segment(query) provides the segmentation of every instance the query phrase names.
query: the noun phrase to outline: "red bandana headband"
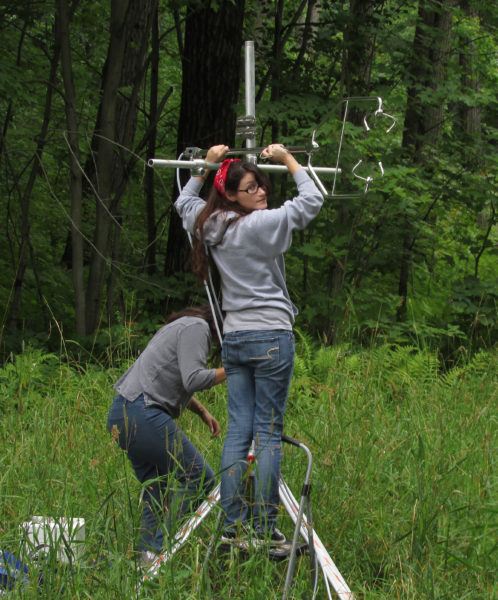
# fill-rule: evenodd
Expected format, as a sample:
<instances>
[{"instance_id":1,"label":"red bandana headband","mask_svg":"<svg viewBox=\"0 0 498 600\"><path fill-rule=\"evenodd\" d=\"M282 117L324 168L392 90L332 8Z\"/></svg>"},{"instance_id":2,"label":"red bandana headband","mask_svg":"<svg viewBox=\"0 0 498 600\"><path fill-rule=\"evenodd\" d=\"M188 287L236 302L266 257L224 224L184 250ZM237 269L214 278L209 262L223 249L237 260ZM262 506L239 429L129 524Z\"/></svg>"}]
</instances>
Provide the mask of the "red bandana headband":
<instances>
[{"instance_id":1,"label":"red bandana headband","mask_svg":"<svg viewBox=\"0 0 498 600\"><path fill-rule=\"evenodd\" d=\"M214 181L214 185L217 190L220 194L225 195L225 183L227 171L229 167L232 162L240 162L240 159L226 159L222 162L221 166L216 173Z\"/></svg>"}]
</instances>

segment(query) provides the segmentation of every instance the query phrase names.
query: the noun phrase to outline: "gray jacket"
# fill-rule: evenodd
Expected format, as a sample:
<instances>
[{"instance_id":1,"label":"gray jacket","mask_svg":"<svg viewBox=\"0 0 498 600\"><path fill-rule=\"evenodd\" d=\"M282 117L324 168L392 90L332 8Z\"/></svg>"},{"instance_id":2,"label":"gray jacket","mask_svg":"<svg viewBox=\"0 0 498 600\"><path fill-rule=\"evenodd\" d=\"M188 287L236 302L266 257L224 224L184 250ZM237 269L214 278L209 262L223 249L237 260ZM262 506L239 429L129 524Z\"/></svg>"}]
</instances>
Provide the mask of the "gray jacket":
<instances>
[{"instance_id":1,"label":"gray jacket","mask_svg":"<svg viewBox=\"0 0 498 600\"><path fill-rule=\"evenodd\" d=\"M156 405L166 410L173 418L177 418L189 401L195 391L212 387L215 379L215 369L205 369L211 342L211 335L208 323L203 319L195 317L183 317L163 327L157 332L137 359L114 385L114 389L129 401L133 401L143 393L146 405Z\"/></svg>"},{"instance_id":2,"label":"gray jacket","mask_svg":"<svg viewBox=\"0 0 498 600\"><path fill-rule=\"evenodd\" d=\"M217 211L206 221L204 230L206 243L209 247L214 261L221 277L222 307L227 314L224 330L251 329L273 329L272 323L280 323L283 317L291 329L297 310L289 296L285 280L284 253L290 248L293 230L303 230L319 212L323 203L323 196L305 170L301 169L295 173L294 178L298 188L298 195L278 208L252 211L249 215L240 217L234 212ZM198 196L203 182L195 178L191 178L174 204L186 230L193 234L196 218L206 203ZM231 327L225 327L228 319Z\"/></svg>"}]
</instances>

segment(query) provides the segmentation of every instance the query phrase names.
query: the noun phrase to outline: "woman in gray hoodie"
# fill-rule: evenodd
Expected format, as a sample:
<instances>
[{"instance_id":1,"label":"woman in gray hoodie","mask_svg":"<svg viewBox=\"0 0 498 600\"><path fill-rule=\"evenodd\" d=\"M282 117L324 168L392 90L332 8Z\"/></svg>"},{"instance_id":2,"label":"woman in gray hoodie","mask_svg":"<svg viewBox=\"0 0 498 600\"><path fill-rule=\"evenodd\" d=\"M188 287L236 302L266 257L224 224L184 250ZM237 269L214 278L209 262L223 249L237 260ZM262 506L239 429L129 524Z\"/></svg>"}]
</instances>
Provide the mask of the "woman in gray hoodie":
<instances>
[{"instance_id":1,"label":"woman in gray hoodie","mask_svg":"<svg viewBox=\"0 0 498 600\"><path fill-rule=\"evenodd\" d=\"M294 338L292 329L297 310L291 300L286 286L284 254L291 246L293 230L302 230L318 214L324 198L312 180L290 152L282 144L272 144L263 150L262 156L284 164L296 183L299 194L276 209L268 209L267 198L271 187L268 178L257 166L234 159L225 159L215 176L214 185L206 202L198 196L207 174L192 177L182 191L175 205L186 230L194 234L193 266L196 273L206 279L207 263L204 245L208 247L221 279L222 307L224 313L222 358L227 377L229 422L222 455L221 505L225 512L225 529L222 539L242 544L240 533L252 524L251 543L257 543L261 540L276 544L285 544L285 536L275 527L279 502L278 480L280 472L283 420L294 361ZM253 439L256 451L255 500L252 523L247 523L248 511L242 495L247 464L246 459ZM206 162L221 162L229 148L224 144L211 147L206 156Z\"/></svg>"}]
</instances>

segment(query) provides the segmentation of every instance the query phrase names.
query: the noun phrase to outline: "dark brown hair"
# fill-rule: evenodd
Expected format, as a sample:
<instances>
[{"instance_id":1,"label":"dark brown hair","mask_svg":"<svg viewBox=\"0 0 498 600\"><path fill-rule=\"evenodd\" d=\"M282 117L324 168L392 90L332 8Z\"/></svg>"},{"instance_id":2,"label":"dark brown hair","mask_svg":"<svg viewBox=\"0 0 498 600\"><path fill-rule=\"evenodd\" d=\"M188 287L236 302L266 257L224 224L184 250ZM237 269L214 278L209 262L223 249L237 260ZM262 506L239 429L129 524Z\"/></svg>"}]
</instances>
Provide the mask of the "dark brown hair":
<instances>
[{"instance_id":1,"label":"dark brown hair","mask_svg":"<svg viewBox=\"0 0 498 600\"><path fill-rule=\"evenodd\" d=\"M192 306L170 314L166 319L166 325L171 323L183 317L197 317L203 319L208 323L214 342L218 341L217 332L212 311L209 304L203 304L205 305Z\"/></svg>"},{"instance_id":2,"label":"dark brown hair","mask_svg":"<svg viewBox=\"0 0 498 600\"><path fill-rule=\"evenodd\" d=\"M193 237L193 246L191 256L192 267L195 275L202 281L206 281L208 277L208 258L204 246L204 227L205 223L214 212L218 210L226 212L231 211L237 213L241 218L251 212L240 205L236 202L230 201L226 196L219 193L213 185L208 198L206 204L202 211L198 215L195 226L195 234ZM271 183L268 177L255 165L251 163L232 162L227 171L225 183L225 192L232 194L236 194L242 177L248 173L253 173L258 184L265 189L269 195L271 192Z\"/></svg>"}]
</instances>

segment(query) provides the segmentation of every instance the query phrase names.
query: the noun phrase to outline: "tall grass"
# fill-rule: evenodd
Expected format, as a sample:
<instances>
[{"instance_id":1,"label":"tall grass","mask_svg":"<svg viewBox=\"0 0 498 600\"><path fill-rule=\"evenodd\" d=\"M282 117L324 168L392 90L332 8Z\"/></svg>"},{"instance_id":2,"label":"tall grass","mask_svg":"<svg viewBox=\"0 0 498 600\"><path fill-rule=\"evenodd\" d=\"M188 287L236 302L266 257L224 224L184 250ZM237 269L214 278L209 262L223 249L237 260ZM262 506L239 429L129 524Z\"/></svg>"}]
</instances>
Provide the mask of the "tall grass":
<instances>
[{"instance_id":1,"label":"tall grass","mask_svg":"<svg viewBox=\"0 0 498 600\"><path fill-rule=\"evenodd\" d=\"M497 423L496 384L498 371L496 354L483 352L443 372L436 354L415 347L385 346L356 352L347 345L317 349L304 336L300 341L286 419L286 434L304 441L313 452L312 503L315 529L358 599L411 599L491 600L498 598L496 577L497 499L495 464ZM133 549L140 517L138 501L140 489L123 453L113 443L104 426L112 395L112 385L124 365L107 368L67 364L56 356L28 350L12 359L0 373L0 548L19 555L24 551L18 525L33 515L84 517L87 524L84 557L69 568L56 564L54 559L30 564L33 574L43 567L42 598L135 598L141 574ZM153 582L140 588L140 598L167 599L215 598L276 599L282 596L286 563L273 563L259 552L246 556L215 551L201 581L205 548L217 522L213 513ZM211 441L199 419L186 412L180 423L217 470L223 439ZM299 496L307 461L299 449L286 446L282 470L289 487ZM305 557L298 562L291 598L310 596L308 563ZM226 427L225 390L218 388L199 395ZM33 576L30 585L18 586L9 593L10 597L40 598L39 584ZM282 512L281 527L290 536L293 527L288 516ZM326 598L322 584L317 597Z\"/></svg>"}]
</instances>

